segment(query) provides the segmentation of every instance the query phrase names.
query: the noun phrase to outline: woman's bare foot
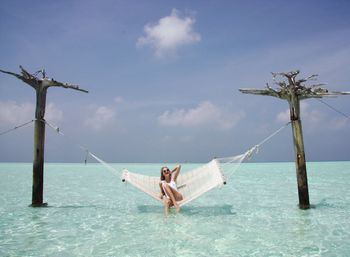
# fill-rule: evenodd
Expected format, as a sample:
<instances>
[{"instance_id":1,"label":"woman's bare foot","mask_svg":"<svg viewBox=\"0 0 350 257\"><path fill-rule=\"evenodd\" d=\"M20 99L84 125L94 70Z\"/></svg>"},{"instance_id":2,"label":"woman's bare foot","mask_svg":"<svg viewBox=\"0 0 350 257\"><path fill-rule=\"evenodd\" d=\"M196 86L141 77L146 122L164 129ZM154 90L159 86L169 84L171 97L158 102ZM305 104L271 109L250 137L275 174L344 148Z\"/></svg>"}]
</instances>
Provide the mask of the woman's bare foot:
<instances>
[{"instance_id":1,"label":"woman's bare foot","mask_svg":"<svg viewBox=\"0 0 350 257\"><path fill-rule=\"evenodd\" d=\"M181 212L180 211L180 206L178 204L174 205L175 208L177 213Z\"/></svg>"},{"instance_id":2,"label":"woman's bare foot","mask_svg":"<svg viewBox=\"0 0 350 257\"><path fill-rule=\"evenodd\" d=\"M169 214L169 209L166 205L164 208L164 212L165 216L168 216Z\"/></svg>"}]
</instances>

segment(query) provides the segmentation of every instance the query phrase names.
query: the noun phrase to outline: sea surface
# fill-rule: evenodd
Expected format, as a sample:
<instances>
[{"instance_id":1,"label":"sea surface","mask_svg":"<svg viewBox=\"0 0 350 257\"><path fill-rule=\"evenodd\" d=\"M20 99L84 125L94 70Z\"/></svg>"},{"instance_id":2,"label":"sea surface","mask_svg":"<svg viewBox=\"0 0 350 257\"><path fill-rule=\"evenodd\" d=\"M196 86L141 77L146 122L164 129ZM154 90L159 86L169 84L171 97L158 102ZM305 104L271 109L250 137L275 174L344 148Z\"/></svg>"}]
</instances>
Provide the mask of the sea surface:
<instances>
[{"instance_id":1,"label":"sea surface","mask_svg":"<svg viewBox=\"0 0 350 257\"><path fill-rule=\"evenodd\" d=\"M159 203L126 183L99 164L61 164L49 163L45 165L44 201L49 205L45 208L33 208L27 206L31 203L32 165L28 163L0 163L0 256L46 256L50 257L93 256L257 256L350 256L350 162L316 162L307 164L311 210L299 210L298 205L297 187L294 163L245 163L234 174L230 175L227 185L213 190L183 207L180 214L176 214L174 210L166 217ZM125 168L142 173L157 176L162 164L112 164L117 169ZM183 164L183 173L201 164Z\"/></svg>"}]
</instances>

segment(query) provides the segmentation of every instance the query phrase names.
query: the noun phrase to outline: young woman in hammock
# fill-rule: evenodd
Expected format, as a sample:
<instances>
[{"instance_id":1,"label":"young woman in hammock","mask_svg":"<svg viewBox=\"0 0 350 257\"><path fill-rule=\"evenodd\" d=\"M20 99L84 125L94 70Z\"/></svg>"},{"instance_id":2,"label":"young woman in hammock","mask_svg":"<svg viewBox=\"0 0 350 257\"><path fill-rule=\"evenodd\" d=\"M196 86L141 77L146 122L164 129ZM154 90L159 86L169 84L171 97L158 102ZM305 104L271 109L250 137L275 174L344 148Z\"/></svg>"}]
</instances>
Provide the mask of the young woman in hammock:
<instances>
[{"instance_id":1,"label":"young woman in hammock","mask_svg":"<svg viewBox=\"0 0 350 257\"><path fill-rule=\"evenodd\" d=\"M180 207L177 202L182 200L183 198L182 194L178 191L176 182L179 174L180 173L181 165L177 165L173 170L171 170L167 167L161 167L160 182L159 184L161 192L161 196L160 196L164 201L165 214L168 214L169 209L172 205L173 206L175 207L177 214L180 210Z\"/></svg>"}]
</instances>

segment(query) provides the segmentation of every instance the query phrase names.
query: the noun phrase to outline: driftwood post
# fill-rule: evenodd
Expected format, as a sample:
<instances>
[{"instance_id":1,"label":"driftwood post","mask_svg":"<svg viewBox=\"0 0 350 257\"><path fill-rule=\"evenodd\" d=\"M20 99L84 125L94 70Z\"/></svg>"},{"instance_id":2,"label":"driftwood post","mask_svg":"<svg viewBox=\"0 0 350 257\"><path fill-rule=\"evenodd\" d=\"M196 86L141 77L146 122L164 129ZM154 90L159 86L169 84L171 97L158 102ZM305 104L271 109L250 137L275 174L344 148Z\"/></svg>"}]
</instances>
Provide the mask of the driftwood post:
<instances>
[{"instance_id":1,"label":"driftwood post","mask_svg":"<svg viewBox=\"0 0 350 257\"><path fill-rule=\"evenodd\" d=\"M242 93L251 94L270 96L276 97L288 101L290 110L290 118L292 126L295 157L299 202L299 208L304 209L310 208L307 177L306 167L306 163L302 130L300 115L300 100L311 98L320 98L329 96L344 95L350 94L349 92L328 92L328 90L321 87L324 84L317 84L306 87L304 83L309 80L314 80L318 75L313 75L303 79L296 80L296 76L299 74L299 70L286 73L272 73L274 82L280 87L276 89L271 88L268 84L265 89L239 89ZM286 81L277 81L274 79L278 76L286 77Z\"/></svg>"},{"instance_id":2,"label":"driftwood post","mask_svg":"<svg viewBox=\"0 0 350 257\"><path fill-rule=\"evenodd\" d=\"M18 74L6 71L0 70L0 72L12 75L16 77L32 87L36 90L36 106L35 115L34 138L34 146L33 169L32 205L30 206L35 207L47 206L47 204L43 202L43 193L44 171L44 153L45 131L45 121L44 117L45 115L46 99L47 89L50 87L61 87L68 88L88 93L88 91L79 88L78 86L60 82L47 78L44 70L41 70L33 74L29 73L20 66L21 74ZM42 78L36 77L41 73Z\"/></svg>"}]
</instances>

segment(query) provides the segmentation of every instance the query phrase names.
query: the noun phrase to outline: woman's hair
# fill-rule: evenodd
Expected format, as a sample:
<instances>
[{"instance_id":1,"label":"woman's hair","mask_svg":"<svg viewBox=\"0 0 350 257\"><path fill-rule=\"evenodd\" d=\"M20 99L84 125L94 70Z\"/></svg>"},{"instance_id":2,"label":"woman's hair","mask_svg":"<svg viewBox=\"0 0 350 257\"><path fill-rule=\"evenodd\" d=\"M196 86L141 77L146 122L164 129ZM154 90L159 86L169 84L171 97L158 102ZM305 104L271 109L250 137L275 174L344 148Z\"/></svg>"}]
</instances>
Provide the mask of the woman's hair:
<instances>
[{"instance_id":1,"label":"woman's hair","mask_svg":"<svg viewBox=\"0 0 350 257\"><path fill-rule=\"evenodd\" d=\"M163 166L160 171L160 178L161 182L163 180L165 180L165 176L163 174L163 169L168 167L164 166Z\"/></svg>"}]
</instances>

